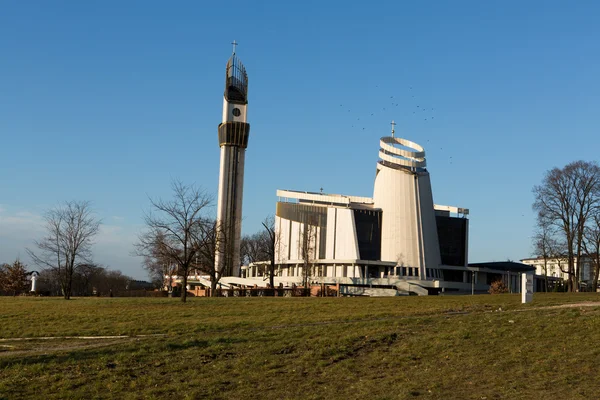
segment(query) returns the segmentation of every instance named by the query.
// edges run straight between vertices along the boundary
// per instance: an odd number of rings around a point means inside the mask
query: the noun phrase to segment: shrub
[[[497,280],[493,282],[492,283],[488,291],[491,294],[497,294],[508,293],[509,290],[502,280]]]

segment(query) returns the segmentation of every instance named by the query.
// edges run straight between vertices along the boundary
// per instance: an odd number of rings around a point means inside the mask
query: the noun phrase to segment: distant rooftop
[[[493,262],[471,263],[468,264],[469,267],[484,268],[501,271],[510,272],[530,272],[535,271],[534,267],[519,262],[506,261],[502,262]]]

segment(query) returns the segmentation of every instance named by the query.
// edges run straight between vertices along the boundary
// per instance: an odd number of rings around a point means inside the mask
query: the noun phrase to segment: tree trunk
[[[575,292],[575,288],[574,285],[575,281],[574,262],[574,257],[572,249],[572,243],[571,243],[568,250],[568,273],[569,277],[568,282],[568,291],[571,292]]]
[[[270,275],[269,279],[271,288],[274,289],[275,289],[274,282],[274,277],[275,267],[274,256],[273,256],[270,261],[270,265],[269,267],[270,271]]]
[[[211,292],[210,296],[212,297],[216,297],[217,295],[216,291],[217,283],[216,274],[211,274]]]
[[[576,291],[579,292],[581,288],[580,287],[581,278],[583,269],[581,263],[581,257],[579,245],[578,246],[576,260],[577,260],[576,271]]]
[[[64,292],[64,296],[65,300],[69,300],[71,296],[72,292],[72,279],[74,267],[74,264],[73,266],[74,261],[73,260],[69,260],[65,266],[65,273]]]
[[[65,300],[69,300],[71,296],[71,290],[70,283],[69,279],[65,275],[65,281],[63,285],[63,295]],[[68,275],[67,273],[65,274]]]
[[[545,255],[544,257],[544,267],[545,285],[545,292],[548,292],[548,276],[547,259]]]
[[[181,301],[185,303],[187,299],[187,282],[188,276],[187,271],[184,270],[182,286],[181,299]]]
[[[600,253],[599,255],[597,250],[596,255],[595,266],[593,286],[593,292],[597,292],[599,276],[600,272]]]

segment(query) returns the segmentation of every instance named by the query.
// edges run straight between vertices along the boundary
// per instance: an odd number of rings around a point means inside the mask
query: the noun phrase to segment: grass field
[[[520,295],[369,298],[193,298],[183,305],[176,299],[135,298],[77,298],[68,302],[57,298],[0,298],[0,399],[129,398],[277,399],[284,398],[327,399],[377,398],[494,399],[539,398],[585,399],[600,398],[600,295],[595,294],[536,294],[532,304],[520,305]],[[592,306],[577,305],[588,301],[599,302]],[[5,340],[18,338],[35,338],[30,340]]]

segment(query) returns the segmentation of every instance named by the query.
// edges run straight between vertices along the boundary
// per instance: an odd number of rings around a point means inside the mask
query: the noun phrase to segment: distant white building
[[[568,270],[568,261],[566,256],[564,257],[555,257],[546,259],[547,275],[544,269],[544,257],[526,258],[521,260],[522,263],[530,266],[535,267],[535,274],[541,277],[545,277],[546,275],[550,278],[561,279],[565,281],[569,279]],[[582,284],[590,286],[594,277],[593,264],[593,260],[587,256],[582,256],[582,266],[580,272],[580,280]],[[574,259],[575,269],[577,265],[577,259]]]

